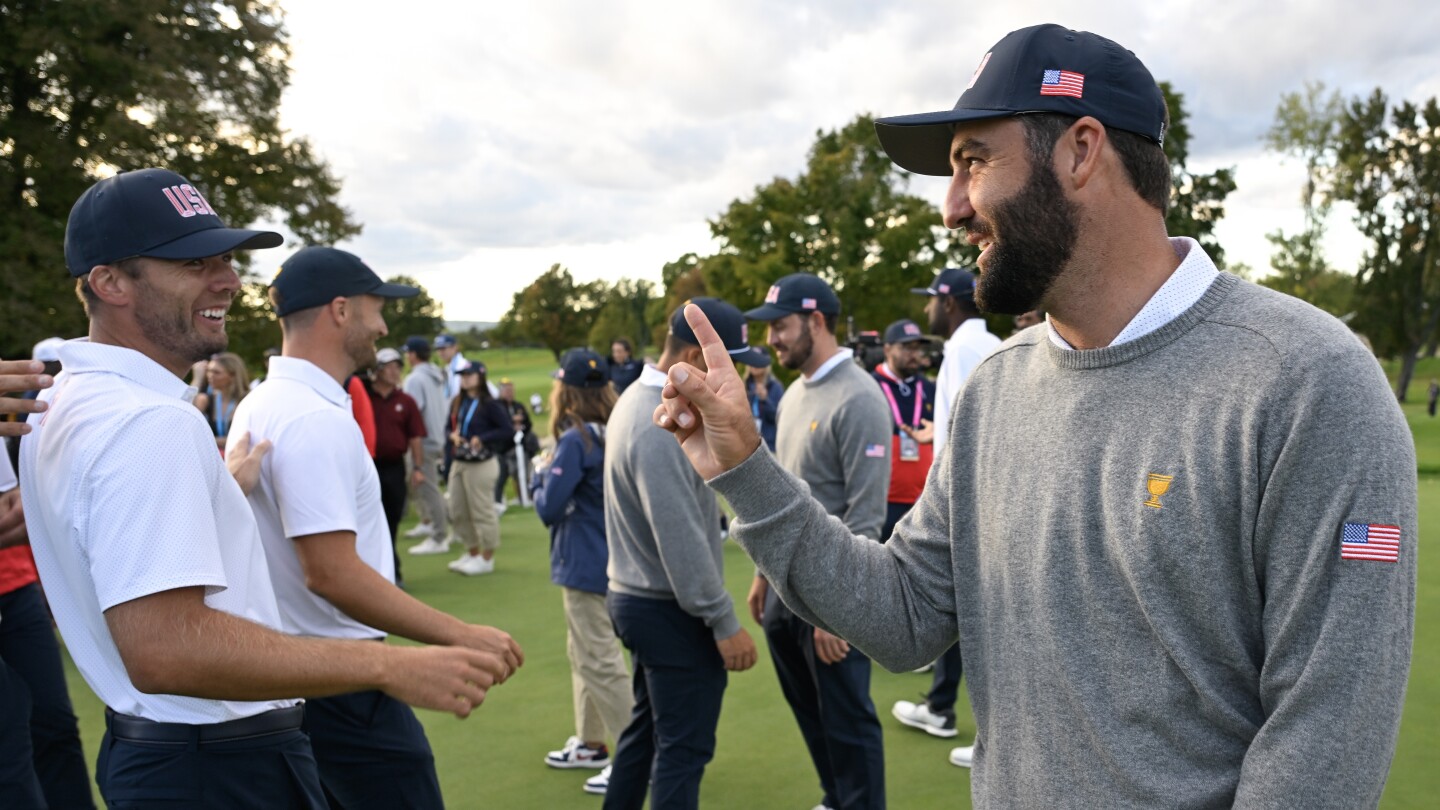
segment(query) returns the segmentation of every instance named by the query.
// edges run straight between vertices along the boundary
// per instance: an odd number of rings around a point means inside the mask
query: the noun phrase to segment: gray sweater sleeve
[[[672,436],[656,427],[636,435],[634,478],[641,507],[655,537],[661,564],[677,602],[684,611],[703,620],[718,640],[733,636],[741,627],[711,544],[711,537],[719,533],[718,510],[702,508],[702,498],[714,506],[715,496],[705,486]]]
[[[1265,719],[1246,752],[1235,807],[1372,807],[1378,805],[1395,747],[1404,700],[1414,626],[1417,543],[1417,497],[1413,440],[1377,363],[1356,344],[1349,352],[1311,350],[1309,358],[1292,358],[1292,362],[1330,365],[1331,374],[1296,374],[1297,394],[1271,417],[1266,428],[1279,444],[1259,505],[1253,553],[1263,592],[1264,659],[1260,666],[1259,696]],[[1399,525],[1400,549],[1397,563],[1341,559],[1339,534],[1346,523]]]

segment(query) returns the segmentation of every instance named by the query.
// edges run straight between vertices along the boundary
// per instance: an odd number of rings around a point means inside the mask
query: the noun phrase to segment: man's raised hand
[[[699,474],[707,480],[738,465],[755,452],[762,440],[755,428],[743,380],[735,370],[733,360],[699,306],[686,305],[685,316],[700,343],[708,370],[702,371],[686,363],[678,363],[669,369],[669,379],[653,417],[656,424],[675,434],[688,458]]]

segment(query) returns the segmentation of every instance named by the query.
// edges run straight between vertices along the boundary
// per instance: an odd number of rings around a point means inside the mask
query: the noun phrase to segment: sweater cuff
[[[799,479],[784,470],[762,442],[750,457],[735,467],[708,480],[707,484],[726,499],[740,521],[748,523],[761,521],[777,514],[795,503],[796,499],[810,496],[808,487]]]
[[[735,635],[742,629],[741,624],[735,612],[732,608],[721,616],[717,620],[711,627],[714,637],[717,642]]]

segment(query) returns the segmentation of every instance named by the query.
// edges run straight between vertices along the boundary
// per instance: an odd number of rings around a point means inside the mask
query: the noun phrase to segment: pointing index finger
[[[733,361],[722,341],[704,313],[698,305],[688,304],[685,309],[685,316],[688,323],[694,331],[704,355],[708,369],[715,370],[733,366]]]

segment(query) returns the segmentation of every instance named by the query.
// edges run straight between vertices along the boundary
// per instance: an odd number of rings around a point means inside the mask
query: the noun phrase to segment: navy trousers
[[[632,654],[635,703],[631,721],[619,738],[603,807],[607,810],[641,810],[649,787],[652,810],[690,809],[698,807],[700,781],[715,749],[715,734],[728,677],[712,631],[702,620],[684,612],[675,601],[631,596],[612,592],[607,595],[607,605],[618,636]]]
[[[826,807],[838,810],[882,810],[885,806],[884,761],[882,732],[870,693],[871,661],[853,646],[845,658],[831,666],[818,661],[814,650],[813,626],[793,614],[770,588],[767,594],[763,616],[766,637],[782,690],[794,714],[819,777]]]
[[[408,477],[404,458],[389,460],[378,458],[374,460],[380,484],[382,507],[385,513],[390,533],[395,574],[397,584],[403,581],[400,560],[395,544],[398,539],[398,527],[404,515],[408,491]]]
[[[5,730],[0,741],[0,772],[28,772],[29,779],[0,775],[0,807],[48,806],[52,808],[93,808],[92,793],[76,720],[68,693],[58,642],[38,584],[32,583],[0,596],[0,676]],[[11,799],[8,784],[34,783],[36,779],[45,801]],[[26,787],[19,796],[31,791]]]
[[[303,729],[310,737],[326,799],[331,808],[389,810],[396,808],[437,809],[444,807],[431,748],[420,723],[409,706],[378,691],[363,691],[307,701]]]
[[[109,810],[179,810],[199,807],[208,810],[325,810],[326,806],[309,741],[303,732],[293,729],[257,737],[223,742],[147,743],[118,739],[108,730],[102,741],[96,777]]]

